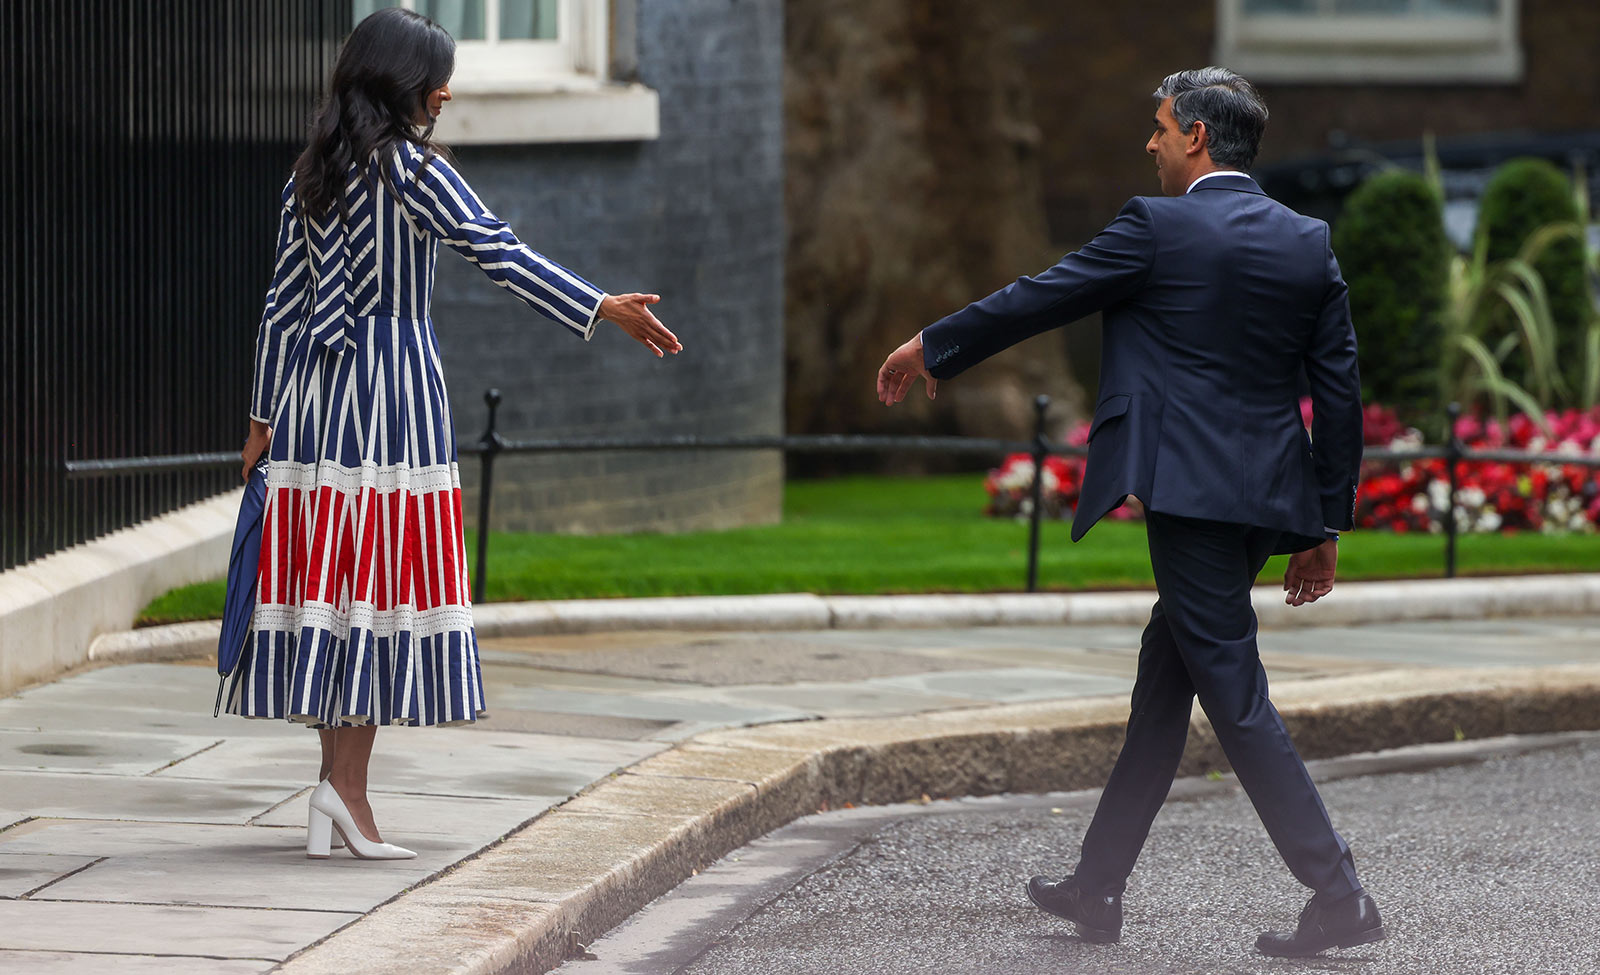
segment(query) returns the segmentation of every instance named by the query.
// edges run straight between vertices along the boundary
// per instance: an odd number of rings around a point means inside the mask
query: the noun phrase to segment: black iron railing
[[[65,463],[79,458],[182,454],[241,437],[255,331],[272,265],[277,203],[339,36],[350,28],[350,0],[6,0],[0,4],[0,134],[7,158],[0,186],[0,219],[9,240],[0,277],[0,571],[218,492],[231,483],[222,465],[173,463],[117,468],[118,477],[68,481]]]
[[[671,436],[667,437],[507,439],[496,429],[501,392],[490,388],[483,397],[488,408],[487,428],[477,441],[459,444],[459,453],[480,457],[477,542],[473,580],[474,601],[484,601],[495,461],[502,454],[575,453],[609,451],[661,451],[778,450],[785,453],[876,454],[895,452],[998,457],[1014,453],[1029,453],[1034,463],[1025,586],[1027,592],[1037,592],[1041,525],[1043,520],[1042,475],[1046,456],[1087,456],[1087,447],[1051,441],[1045,434],[1049,397],[1037,396],[1034,437],[1026,441],[973,437],[861,435]],[[1444,578],[1457,576],[1457,502],[1460,465],[1480,461],[1600,468],[1600,455],[1570,455],[1506,449],[1468,449],[1454,435],[1446,445],[1401,449],[1369,447],[1363,452],[1363,462],[1446,461],[1449,495],[1444,522]],[[137,473],[218,468],[237,470],[241,460],[236,452],[212,453],[67,462],[65,475],[72,481],[101,479]],[[1452,432],[1461,412],[1453,403],[1448,410]]]

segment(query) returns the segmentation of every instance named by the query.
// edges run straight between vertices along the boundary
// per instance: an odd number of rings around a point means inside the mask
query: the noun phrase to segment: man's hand
[[[877,380],[878,399],[886,405],[902,402],[919,375],[926,381],[926,392],[930,401],[936,397],[937,380],[928,373],[924,365],[921,332],[891,353],[880,368]]]
[[[1337,559],[1337,540],[1329,539],[1317,547],[1291,555],[1284,579],[1284,588],[1287,594],[1286,601],[1289,606],[1298,606],[1313,602],[1332,591]]]

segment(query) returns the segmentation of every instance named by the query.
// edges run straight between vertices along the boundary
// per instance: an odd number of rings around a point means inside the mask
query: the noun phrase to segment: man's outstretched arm
[[[1091,314],[1132,295],[1147,279],[1155,252],[1153,225],[1147,202],[1137,197],[1129,201],[1115,220],[1091,241],[1039,275],[1024,277],[931,325],[888,357],[879,374],[880,399],[887,403],[900,402],[917,375],[945,380],[1025,339]],[[913,346],[923,354],[920,366],[910,359]]]

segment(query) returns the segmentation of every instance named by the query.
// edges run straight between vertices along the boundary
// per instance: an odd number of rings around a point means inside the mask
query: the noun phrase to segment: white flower
[[[1414,449],[1423,446],[1424,440],[1422,433],[1415,428],[1408,428],[1405,432],[1393,438],[1388,446],[1392,449]]]
[[[1034,466],[1031,461],[1018,461],[1008,465],[1002,469],[998,483],[1001,488],[1007,491],[1025,490],[1031,487],[1034,474]]]

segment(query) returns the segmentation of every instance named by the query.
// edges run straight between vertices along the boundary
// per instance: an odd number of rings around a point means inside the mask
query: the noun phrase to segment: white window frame
[[[435,133],[447,144],[510,144],[652,140],[659,137],[659,99],[655,91],[641,84],[618,82],[610,78],[611,10],[614,0],[559,0],[556,40],[499,40],[500,0],[485,0],[485,40],[457,40],[456,71],[450,82],[453,100],[443,110]],[[398,5],[414,9],[417,0],[400,0]]]
[[[566,84],[601,84],[604,79],[604,39],[606,35],[608,5],[587,0],[558,0],[556,40],[503,40],[499,38],[501,0],[484,0],[487,40],[458,40],[456,77],[463,90],[498,90],[536,85],[542,78]],[[404,0],[409,7],[416,0]]]
[[[1520,39],[1519,0],[1503,0],[1496,16],[1480,18],[1418,15],[1246,14],[1243,0],[1218,0],[1218,23],[1215,60],[1253,80],[1268,82],[1345,84],[1514,83],[1523,78],[1524,60]],[[1324,9],[1332,10],[1331,0],[1323,0]]]

